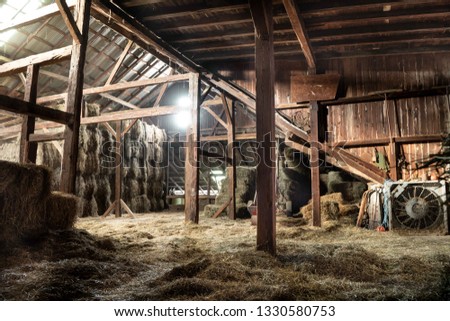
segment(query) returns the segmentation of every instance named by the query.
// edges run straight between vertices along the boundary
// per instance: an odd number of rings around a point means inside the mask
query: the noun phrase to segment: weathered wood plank
[[[227,120],[227,156],[231,159],[231,163],[227,163],[228,190],[232,199],[229,208],[228,213],[228,217],[233,220],[236,219],[236,160],[234,147],[235,135],[235,119],[234,106],[233,102],[228,100],[224,94],[222,96],[223,106]]]
[[[162,106],[160,107],[156,107],[150,108],[129,110],[107,113],[99,116],[87,117],[81,119],[81,124],[83,125],[90,124],[107,122],[112,121],[125,120],[141,118],[146,117],[153,117],[166,115],[170,115],[179,112],[179,106]]]
[[[72,49],[72,53],[70,65],[66,103],[66,111],[73,114],[74,121],[70,126],[66,126],[65,131],[65,139],[61,175],[61,180],[60,187],[61,191],[68,193],[74,193],[75,189],[78,153],[78,142],[80,122],[82,106],[84,75],[84,69],[88,38],[91,1],[92,0],[78,0],[76,6],[75,12],[77,12],[76,20],[77,28],[81,30],[82,40],[79,45],[73,40]]]
[[[291,97],[292,101],[298,102],[307,101],[313,101],[326,100],[335,99],[340,79],[340,75],[334,74],[306,75],[295,73],[291,75]]]
[[[29,140],[30,134],[34,133],[35,127],[35,123],[36,119],[32,116],[24,115],[22,125],[20,144],[20,154],[19,158],[22,163],[36,163],[37,151],[37,144]],[[39,65],[31,65],[27,67],[26,87],[25,85],[24,101],[34,104],[36,103],[37,91],[38,89]]]
[[[55,0],[56,3],[61,13],[63,19],[73,39],[77,44],[81,44],[81,39],[82,37],[80,31],[77,26],[75,22],[74,18],[70,10],[70,9],[65,0]]]
[[[60,132],[58,133],[50,133],[34,134],[30,134],[29,139],[30,142],[46,142],[59,140],[63,140],[64,138],[64,132]]]
[[[185,164],[185,221],[188,222],[199,223],[199,200],[198,196],[199,184],[199,150],[200,124],[199,126],[200,114],[199,102],[200,96],[200,75],[192,72],[189,77],[189,95],[191,102],[191,124],[186,133],[187,138]]]
[[[209,107],[203,105],[202,108],[202,109],[206,111],[218,122],[225,128],[227,128],[227,123],[223,120]]]
[[[256,82],[256,130],[257,140],[260,144],[258,151],[260,162],[257,167],[257,209],[258,213],[257,232],[257,249],[266,251],[272,254],[276,254],[275,219],[275,200],[276,202],[275,189],[276,184],[275,177],[275,133],[274,82],[275,72],[273,48],[273,31],[272,0],[265,0],[261,1],[251,0],[249,2],[253,20],[255,27],[255,41],[256,45],[255,52]]]
[[[72,52],[72,46],[68,46],[61,48],[38,54],[34,55],[24,58],[5,63],[0,66],[0,77],[8,76],[13,74],[18,73],[25,71],[29,65],[38,65],[42,66],[51,64],[66,60],[69,58]]]
[[[297,37],[307,62],[309,68],[316,69],[316,63],[314,55],[312,49],[309,37],[307,33],[305,24],[298,7],[294,0],[283,0],[282,2],[287,13],[293,29]]]
[[[312,210],[313,226],[320,227],[321,225],[320,197],[320,183],[319,150],[319,109],[318,105],[316,101],[312,101],[311,103],[310,124],[311,128],[310,155],[311,178],[312,206]]]
[[[73,121],[73,115],[69,113],[60,111],[36,104],[7,96],[3,95],[0,95],[0,109],[19,114],[27,115],[33,117],[56,122],[62,124],[71,124]]]
[[[177,75],[140,80],[123,83],[112,84],[103,86],[89,88],[85,88],[82,92],[84,96],[95,94],[99,94],[113,91],[130,89],[132,88],[143,87],[171,82],[182,81],[188,79],[188,74],[181,74]],[[62,99],[66,99],[67,93],[60,94],[54,95],[38,98],[38,103],[43,103]]]

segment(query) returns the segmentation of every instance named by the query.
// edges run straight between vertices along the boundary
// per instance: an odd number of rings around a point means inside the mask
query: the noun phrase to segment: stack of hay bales
[[[42,165],[46,166],[52,170],[51,185],[51,190],[59,190],[60,185],[61,165],[62,158],[60,153],[56,147],[55,147],[54,143],[58,144],[58,142],[50,143],[38,143],[37,155],[36,164]]]
[[[100,152],[99,159],[100,157],[100,168],[99,172],[96,176],[97,191],[94,195],[97,205],[99,215],[103,215],[110,206],[112,202],[113,192],[115,181],[115,139],[109,131],[104,126],[100,126],[99,130],[101,135]]]
[[[0,160],[15,162],[19,161],[20,145],[20,134],[19,136],[10,140],[2,142],[0,145]]]
[[[321,174],[321,180],[327,185],[327,189],[328,193],[341,193],[345,201],[350,202],[360,203],[363,193],[368,189],[367,184],[359,181],[341,171],[331,171],[326,174]]]
[[[344,218],[348,220],[350,224],[351,223],[356,220],[359,210],[358,205],[349,203],[344,199],[342,193],[334,193],[321,196],[320,201],[321,218],[322,222],[334,221],[338,221]],[[300,212],[305,220],[312,222],[312,205],[310,201],[306,206],[302,207]]]
[[[56,194],[50,192],[50,187],[51,173],[49,169],[43,166],[28,164],[20,164],[3,161],[0,161],[0,242],[12,242],[18,239],[35,239],[46,233],[50,229],[67,229],[73,227],[75,219],[78,214],[78,198],[71,195],[60,193]]]
[[[142,213],[163,210],[166,206],[164,179],[165,175],[164,152],[164,145],[167,139],[166,132],[157,127],[138,120],[130,130],[124,137],[124,151],[123,156],[124,164],[123,199],[130,207],[133,212]],[[125,122],[126,127],[130,122]]]
[[[94,216],[98,215],[98,208],[95,196],[97,189],[97,176],[100,172],[100,158],[101,136],[98,124],[88,124],[90,125],[80,126],[78,160],[77,166],[76,189],[76,194],[82,198],[82,210],[81,214],[83,217],[90,216]],[[86,117],[96,116],[100,115],[99,106],[94,104],[86,104]]]
[[[236,189],[235,193],[236,197],[236,218],[250,218],[250,213],[248,212],[247,205],[248,201],[253,201],[256,189],[256,167],[245,167],[241,166],[236,168]],[[216,211],[223,205],[229,201],[230,195],[228,188],[228,181],[230,179],[227,174],[225,178],[222,182],[221,187],[215,201],[215,204],[207,205],[204,208],[203,216],[209,217],[213,216]],[[224,215],[228,212],[228,208],[221,214]]]

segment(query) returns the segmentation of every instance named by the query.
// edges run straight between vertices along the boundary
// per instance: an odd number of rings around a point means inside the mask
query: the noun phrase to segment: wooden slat
[[[6,76],[25,71],[29,65],[38,65],[42,66],[51,64],[66,60],[71,56],[72,50],[72,46],[68,46],[61,48],[20,59],[5,63],[0,66],[0,77]]]
[[[123,83],[112,84],[103,86],[88,88],[83,89],[83,95],[86,96],[86,95],[99,94],[112,91],[123,90],[140,87],[143,87],[171,82],[182,81],[188,79],[188,74],[181,74],[177,75],[140,80]],[[48,102],[63,99],[68,95],[66,93],[38,98],[38,103]]]
[[[312,69],[316,69],[316,63],[307,31],[306,32],[306,27],[298,7],[294,0],[283,0],[283,4],[288,15],[293,28],[302,49],[304,55],[308,64],[308,67]]]
[[[55,4],[51,4],[38,9],[33,11],[27,14],[22,16],[6,22],[0,25],[0,34],[8,30],[15,29],[40,21],[44,21],[45,19],[50,18],[59,14],[59,7]],[[76,0],[67,0],[67,6],[71,7],[75,6]]]
[[[147,117],[152,117],[175,114],[180,111],[179,106],[163,106],[160,107],[130,110],[114,112],[104,114],[99,116],[87,117],[81,119],[81,125],[100,123],[112,121],[125,120]]]
[[[265,0],[261,1],[251,0],[249,2],[253,20],[255,27],[255,40],[256,44],[255,53],[256,85],[256,127],[257,141],[261,143],[258,152],[260,161],[257,167],[257,209],[258,213],[257,230],[257,249],[266,251],[272,254],[276,254],[275,220],[275,214],[276,210],[275,205],[276,200],[275,189],[276,184],[275,175],[275,120],[274,97],[274,82],[275,72],[273,48],[273,33],[272,0]]]
[[[3,95],[0,95],[0,109],[19,114],[21,114],[39,118],[46,120],[53,121],[62,124],[71,124],[73,121],[73,115],[69,113],[49,108],[41,105],[35,104],[18,99]]]
[[[32,116],[25,115],[23,119],[21,135],[20,144],[20,154],[19,158],[22,163],[36,163],[37,153],[37,144],[29,141],[30,134],[34,133],[35,127],[35,123],[36,119]],[[30,65],[27,69],[27,74],[25,90],[24,97],[24,101],[34,104],[36,103],[37,92],[38,88],[39,65]]]
[[[61,171],[61,180],[60,187],[61,191],[68,193],[75,193],[75,188],[77,167],[78,149],[78,141],[83,95],[84,69],[88,38],[91,1],[92,0],[78,0],[76,6],[75,12],[77,13],[76,18],[77,29],[81,30],[82,40],[79,45],[73,40],[72,49],[72,53],[70,65],[66,103],[66,111],[73,114],[73,125],[65,127],[64,148]]]
[[[185,170],[185,221],[188,222],[199,223],[199,201],[198,197],[199,183],[199,138],[200,134],[199,129],[200,112],[199,103],[201,86],[199,74],[191,73],[189,79],[189,95],[191,102],[192,109],[191,112],[191,124],[186,133],[187,138]]]
[[[68,5],[67,4],[65,0],[55,0],[56,3],[61,13],[63,19],[65,23],[68,28],[71,35],[73,39],[77,44],[81,44],[81,34],[76,24],[73,16]]]

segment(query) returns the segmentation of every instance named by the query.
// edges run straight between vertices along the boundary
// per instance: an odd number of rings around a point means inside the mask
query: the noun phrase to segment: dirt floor
[[[53,232],[42,239],[1,249],[0,258],[0,299],[7,300],[302,300],[450,300],[450,236],[399,234],[395,232],[380,232],[365,230],[336,222],[326,222],[321,229],[307,226],[303,220],[277,216],[277,257],[255,251],[256,227],[251,225],[249,220],[230,221],[225,218],[214,219],[202,218],[199,225],[185,224],[183,213],[165,213],[139,215],[135,218],[85,218],[78,221],[76,230]]]

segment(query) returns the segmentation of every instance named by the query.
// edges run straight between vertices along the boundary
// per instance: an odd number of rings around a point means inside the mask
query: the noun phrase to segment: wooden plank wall
[[[412,55],[362,58],[355,59],[322,61],[320,68],[329,73],[341,73],[346,96],[350,97],[366,95],[373,92],[393,89],[414,90],[450,84],[450,55],[442,54],[433,55]],[[366,140],[389,137],[389,125],[387,121],[387,112],[383,102],[356,104],[329,107],[328,120],[328,128],[331,143],[346,140]],[[397,104],[401,136],[409,136],[448,133],[450,126],[450,119],[449,108],[446,96],[429,97],[398,100]],[[283,61],[277,63],[275,98],[275,104],[290,103],[290,77],[291,73],[305,72],[306,68],[302,63],[296,62]],[[428,170],[415,171],[417,162],[431,154],[439,151],[440,144],[435,143],[427,144],[404,144],[401,149],[410,165],[407,170],[402,171],[403,178],[421,178]],[[255,91],[255,77],[252,63],[240,63],[233,66],[231,70],[229,66],[217,69],[219,72],[251,92]],[[351,148],[350,152],[370,162],[374,159],[374,147],[368,148]],[[377,148],[382,152],[389,156],[388,146]],[[394,101],[388,101],[388,108],[394,107]],[[288,115],[293,116],[296,111],[284,111]]]

